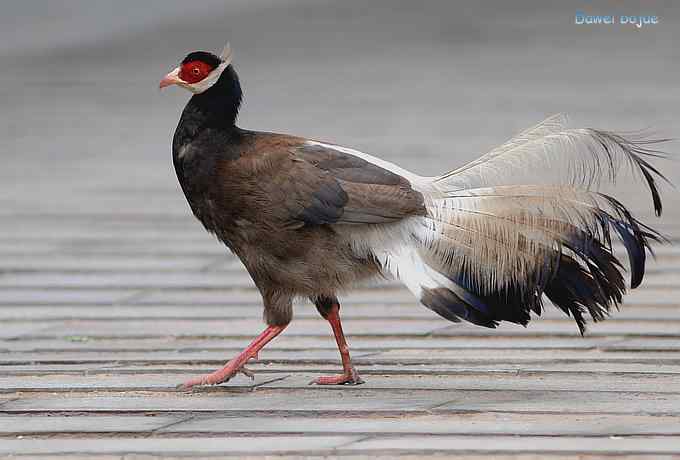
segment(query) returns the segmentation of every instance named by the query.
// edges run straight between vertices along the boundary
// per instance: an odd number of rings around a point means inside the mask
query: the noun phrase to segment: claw
[[[244,367],[242,367],[236,372],[239,372],[253,380],[255,379],[255,375],[254,372]]]

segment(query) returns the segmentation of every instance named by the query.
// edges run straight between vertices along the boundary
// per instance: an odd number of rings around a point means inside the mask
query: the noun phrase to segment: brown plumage
[[[342,288],[379,274],[379,268],[374,260],[359,257],[352,251],[350,240],[342,243],[337,232],[325,224],[360,224],[393,222],[413,214],[425,214],[422,194],[412,189],[406,180],[385,170],[364,168],[363,160],[347,163],[346,155],[331,151],[318,155],[319,147],[308,148],[303,139],[283,135],[240,131],[230,141],[233,148],[241,152],[238,158],[215,158],[212,168],[212,181],[198,199],[192,200],[192,207],[208,230],[216,234],[241,260],[265,298],[265,321],[269,324],[288,324],[292,318],[291,303],[297,297],[333,296]]]
[[[315,379],[318,384],[362,383],[351,362],[340,321],[337,295],[360,282],[381,276],[399,278],[427,308],[452,321],[464,320],[486,327],[495,327],[501,320],[527,325],[532,313],[541,315],[544,296],[574,318],[583,333],[586,312],[596,321],[606,318],[611,306],[619,303],[625,290],[621,264],[612,253],[611,236],[619,236],[629,254],[632,288],[642,282],[648,245],[660,236],[637,220],[619,201],[596,190],[599,182],[613,182],[623,166],[640,175],[650,190],[657,215],[662,211],[656,179],[662,175],[643,157],[658,154],[649,147],[654,141],[627,138],[609,132],[587,129],[566,129],[564,117],[554,116],[466,166],[437,177],[422,177],[367,154],[335,145],[291,136],[242,130],[235,125],[242,94],[228,48],[219,57],[205,52],[190,53],[161,83],[161,87],[175,83],[195,93],[183,111],[173,142],[173,160],[180,183],[195,216],[240,258],[262,295],[267,329],[240,354],[215,373],[186,382],[184,388],[227,381],[292,321],[292,301],[300,297],[310,299],[332,327],[342,357],[343,375]]]

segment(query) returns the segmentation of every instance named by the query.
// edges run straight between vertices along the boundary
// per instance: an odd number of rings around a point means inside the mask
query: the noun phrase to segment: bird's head
[[[213,86],[220,78],[222,74],[230,65],[232,57],[232,52],[228,43],[219,56],[209,52],[201,51],[197,51],[190,53],[181,61],[180,65],[169,73],[160,81],[159,88],[164,88],[168,86],[175,85],[181,86],[195,94],[201,94]]]

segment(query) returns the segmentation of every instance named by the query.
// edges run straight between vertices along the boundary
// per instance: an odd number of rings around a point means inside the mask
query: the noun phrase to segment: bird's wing
[[[399,174],[400,170],[392,165],[355,151],[317,142],[306,142],[294,149],[294,155],[300,175],[315,181],[321,181],[311,195],[301,215],[303,222],[307,224],[332,223],[343,224],[372,224],[394,222],[413,215],[422,215],[426,213],[422,194],[414,189],[407,178]],[[321,204],[323,208],[327,203],[335,207],[340,213],[332,219],[317,218],[316,212]],[[397,169],[396,173],[386,168]],[[378,164],[370,160],[377,160]]]
[[[261,224],[274,228],[292,228],[329,224],[377,224],[394,222],[413,215],[424,215],[426,211],[422,194],[413,188],[408,179],[379,165],[330,145],[283,136],[258,133],[253,148],[236,161],[223,162],[222,168],[229,168],[221,172],[224,193],[223,200],[228,200],[230,208],[247,209],[250,216]]]

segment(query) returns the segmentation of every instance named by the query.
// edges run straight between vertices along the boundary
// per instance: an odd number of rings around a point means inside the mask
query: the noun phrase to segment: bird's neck
[[[235,125],[242,99],[242,91],[238,77],[231,64],[225,69],[220,77],[213,86],[202,93],[194,95],[187,104],[183,116],[190,116],[192,122],[204,126],[217,127],[225,129],[235,129]]]

